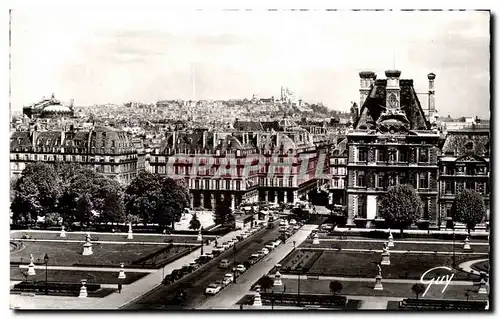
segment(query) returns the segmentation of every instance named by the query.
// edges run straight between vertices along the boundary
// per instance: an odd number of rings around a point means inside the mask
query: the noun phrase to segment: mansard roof
[[[488,134],[483,134],[485,133],[480,131],[476,132],[472,132],[450,131],[447,135],[444,143],[442,149],[442,155],[450,154],[459,157],[471,154],[482,156],[490,153],[490,139]]]
[[[386,92],[387,80],[376,80],[361,108],[360,115],[354,126],[355,129],[377,129],[377,123],[386,107]],[[405,116],[409,123],[408,124],[410,130],[430,130],[432,125],[427,121],[419,100],[413,86],[413,80],[400,80],[401,97],[400,98],[400,109]]]

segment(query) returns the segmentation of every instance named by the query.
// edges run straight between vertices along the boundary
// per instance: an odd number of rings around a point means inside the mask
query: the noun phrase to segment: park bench
[[[486,301],[475,301],[453,300],[446,300],[424,299],[405,299],[399,303],[399,309],[416,310],[484,310],[486,306]]]

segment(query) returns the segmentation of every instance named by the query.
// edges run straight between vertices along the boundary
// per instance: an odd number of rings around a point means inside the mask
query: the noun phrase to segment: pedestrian
[[[118,291],[121,295],[122,287],[122,283],[119,283],[118,286]]]

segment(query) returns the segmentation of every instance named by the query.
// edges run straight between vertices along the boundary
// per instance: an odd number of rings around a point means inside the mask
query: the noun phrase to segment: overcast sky
[[[382,79],[384,70],[395,68],[402,70],[402,78],[414,79],[417,92],[426,92],[428,85],[426,74],[436,73],[436,107],[441,115],[489,117],[489,41],[489,13],[485,12],[257,12],[194,12],[182,11],[170,12],[138,11],[108,12],[79,9],[74,11],[40,10],[32,11],[13,11],[12,16],[11,77],[13,111],[53,93],[64,102],[74,97],[76,106],[103,103],[122,103],[131,100],[151,102],[161,99],[211,99],[250,98],[254,93],[261,97],[280,96],[280,86],[286,86],[307,102],[322,102],[332,109],[349,110],[351,100],[359,103],[359,70],[373,70]]]

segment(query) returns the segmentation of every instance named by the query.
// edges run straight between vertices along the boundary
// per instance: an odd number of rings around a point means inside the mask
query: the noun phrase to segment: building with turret
[[[348,224],[370,227],[376,220],[381,220],[378,197],[386,192],[388,187],[400,184],[410,184],[416,189],[424,204],[423,214],[420,218],[420,222],[428,222],[433,229],[440,224],[440,217],[437,213],[438,199],[438,160],[440,133],[432,127],[422,108],[413,85],[413,80],[400,78],[401,70],[389,70],[385,72],[386,79],[377,79],[375,73],[369,71],[360,73],[361,84],[360,89],[360,107],[359,116],[353,124],[353,128],[347,134],[348,153],[347,168],[347,192]],[[434,76],[429,75],[429,91],[434,88]]]

